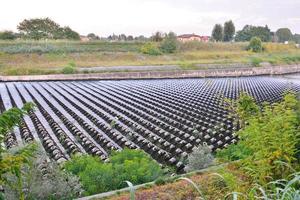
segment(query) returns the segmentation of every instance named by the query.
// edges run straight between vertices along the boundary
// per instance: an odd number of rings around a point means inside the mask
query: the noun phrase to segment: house
[[[210,37],[208,36],[202,36],[194,34],[182,34],[184,35],[180,35],[176,38],[180,41],[183,42],[192,41],[207,42],[209,41]]]

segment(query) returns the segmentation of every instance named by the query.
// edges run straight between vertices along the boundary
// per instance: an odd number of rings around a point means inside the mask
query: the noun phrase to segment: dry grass
[[[246,43],[204,43],[194,42],[181,44],[178,52],[174,54],[167,54],[156,56],[152,56],[139,53],[137,49],[142,44],[138,43],[124,43],[90,42],[86,43],[76,42],[68,42],[64,41],[48,42],[43,41],[37,42],[28,41],[6,42],[0,41],[0,75],[21,75],[44,74],[50,74],[61,73],[62,68],[71,62],[75,62],[77,67],[110,66],[126,66],[133,65],[137,66],[146,65],[176,65],[183,66],[182,69],[194,69],[194,65],[199,64],[221,64],[244,63],[252,63],[254,59],[263,62],[270,62],[271,64],[298,63],[298,57],[300,57],[300,51],[293,46],[289,45],[271,44],[265,44],[266,52],[257,54],[244,50]],[[1,48],[21,47],[25,45],[38,46],[42,52],[50,50],[45,47],[51,45],[62,51],[55,51],[46,53],[30,53],[22,52],[24,48],[20,48],[22,53],[9,53],[1,52]]]
[[[223,199],[226,195],[233,191],[242,193],[247,194],[249,187],[250,189],[251,183],[248,177],[244,176],[242,171],[241,171],[233,165],[222,169],[215,172],[219,174],[224,177],[225,181],[219,177],[213,174],[213,172],[193,175],[194,176],[188,177],[199,187],[201,191],[208,200],[212,200]],[[160,185],[149,186],[149,188],[141,189],[136,190],[136,200],[152,199],[169,200],[190,200],[199,199],[199,193],[194,189],[192,185],[183,180],[180,180]],[[129,193],[122,193],[105,199],[114,200],[125,200],[129,199]]]

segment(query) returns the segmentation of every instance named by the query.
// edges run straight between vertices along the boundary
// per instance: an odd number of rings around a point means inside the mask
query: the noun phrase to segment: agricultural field
[[[33,41],[19,40],[21,41],[0,41],[0,75],[24,75],[47,74],[58,74],[65,73],[63,69],[71,64],[76,68],[71,73],[82,73],[105,72],[115,71],[117,70],[109,68],[113,66],[146,66],[157,65],[163,67],[159,70],[164,70],[169,71],[169,68],[164,69],[164,65],[177,65],[176,70],[206,69],[212,66],[230,67],[233,63],[242,67],[246,65],[256,66],[257,67],[266,63],[270,65],[293,64],[300,62],[300,50],[293,44],[286,45],[282,44],[268,43],[264,43],[264,51],[260,53],[255,53],[246,50],[248,42],[238,43],[219,43],[207,42],[209,43],[196,42],[178,43],[176,52],[172,53],[166,53],[159,55],[150,55],[142,53],[141,49],[146,42],[119,42],[93,41],[85,42],[60,40],[56,41],[49,40]],[[130,69],[121,67],[116,71],[122,72],[133,71],[139,71],[139,68]],[[99,71],[93,69],[93,67],[106,67],[106,69]],[[150,67],[147,71],[153,71]]]
[[[86,153],[98,156],[104,161],[108,158],[112,150],[119,150],[124,148],[137,149],[142,149],[160,163],[166,165],[175,167],[178,172],[182,171],[184,167],[182,160],[191,152],[194,146],[205,143],[213,150],[224,147],[237,141],[236,132],[238,128],[224,104],[226,98],[236,99],[240,92],[244,91],[253,96],[258,103],[279,101],[286,90],[300,91],[300,86],[280,78],[262,77],[245,78],[192,79],[103,81],[21,82],[14,82],[0,83],[1,109],[3,111],[15,106],[20,108],[27,102],[34,102],[36,106],[35,111],[30,111],[28,116],[24,116],[20,127],[15,129],[8,136],[5,143],[8,148],[24,141],[28,142],[34,140],[40,142],[50,157],[59,162],[67,161],[74,153]]]

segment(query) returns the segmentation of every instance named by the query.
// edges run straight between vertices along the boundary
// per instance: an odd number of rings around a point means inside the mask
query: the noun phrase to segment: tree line
[[[222,41],[226,42],[233,41],[239,42],[250,41],[252,37],[257,37],[261,39],[261,41],[266,42],[280,42],[293,41],[297,43],[300,43],[300,34],[293,34],[290,29],[286,28],[279,28],[276,32],[272,32],[267,25],[263,26],[261,26],[245,25],[242,30],[235,32],[235,26],[234,24],[231,20],[224,23],[223,27],[222,24],[216,24],[213,29],[211,37],[213,38],[211,39],[218,42]]]
[[[227,42],[234,41],[238,42],[249,41],[254,37],[258,37],[264,42],[278,42],[293,41],[300,44],[300,34],[293,34],[290,29],[286,28],[279,28],[276,32],[272,32],[267,25],[261,26],[245,25],[242,30],[236,31],[234,23],[230,20],[224,23],[224,25],[220,24],[216,24],[213,28],[211,36],[211,40],[219,42],[222,41]],[[73,30],[68,26],[63,27],[54,21],[49,18],[35,18],[33,19],[26,19],[19,23],[17,27],[18,31],[17,33],[10,31],[4,31],[0,32],[0,39],[7,40],[12,40],[18,38],[39,40],[40,39],[61,39],[80,40],[80,34]],[[120,35],[113,34],[105,38],[101,38],[97,35],[93,33],[89,33],[86,37],[90,40],[97,40],[120,41],[132,41],[136,40],[141,41],[148,41],[161,42],[165,38],[167,34],[157,31],[149,38],[142,35],[135,37],[131,35],[120,34]]]

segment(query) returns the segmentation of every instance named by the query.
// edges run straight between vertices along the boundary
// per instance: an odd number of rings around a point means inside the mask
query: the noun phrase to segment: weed
[[[252,57],[250,60],[250,62],[253,66],[258,67],[259,67],[261,62],[262,62],[264,61],[260,58],[256,57]]]
[[[76,71],[76,64],[74,62],[70,62],[69,64],[62,69],[62,73],[65,74],[74,74]]]

